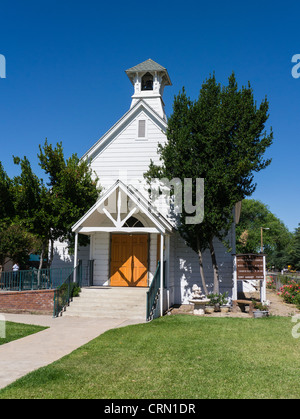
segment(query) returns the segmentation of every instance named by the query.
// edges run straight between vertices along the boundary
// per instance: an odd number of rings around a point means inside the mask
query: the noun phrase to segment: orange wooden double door
[[[144,235],[135,234],[129,235],[113,234],[111,237],[111,255],[110,278],[110,286],[147,287],[148,267],[148,235]]]

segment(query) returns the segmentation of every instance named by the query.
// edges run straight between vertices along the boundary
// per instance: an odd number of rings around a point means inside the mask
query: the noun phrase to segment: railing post
[[[20,270],[19,272],[18,270],[17,275],[19,275],[19,291],[22,291],[22,276]]]
[[[57,290],[54,290],[53,305],[53,317],[56,317],[56,296]]]

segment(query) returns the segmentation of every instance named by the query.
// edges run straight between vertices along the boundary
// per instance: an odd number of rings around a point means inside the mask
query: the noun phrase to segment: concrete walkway
[[[65,317],[53,318],[49,316],[37,315],[10,314],[0,313],[2,319],[13,322],[39,325],[49,327],[48,329],[9,343],[0,346],[0,389],[5,387],[19,378],[34,370],[47,365],[63,357],[108,330],[113,328],[122,327],[131,324],[141,323],[140,322],[122,318],[91,318]]]

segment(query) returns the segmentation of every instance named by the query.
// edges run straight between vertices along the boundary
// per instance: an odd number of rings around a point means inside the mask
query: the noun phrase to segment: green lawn
[[[1,337],[0,338],[0,345],[25,337],[31,334],[36,333],[45,329],[47,328],[45,327],[33,325],[23,324],[11,322],[5,322],[5,338]],[[1,333],[2,332],[3,322],[2,320],[0,325],[1,329]]]
[[[300,340],[292,337],[292,329],[295,325],[290,318],[271,317],[263,319],[214,318],[187,316],[168,316],[149,323],[110,330],[57,362],[27,375],[0,392],[0,398],[148,398],[152,399],[185,398],[299,398],[300,390]]]

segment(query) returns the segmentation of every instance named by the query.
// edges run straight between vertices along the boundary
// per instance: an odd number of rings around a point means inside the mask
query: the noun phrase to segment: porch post
[[[163,308],[164,290],[163,277],[164,265],[164,261],[163,259],[164,253],[163,249],[164,245],[164,236],[165,235],[161,234],[160,249],[160,316],[163,316]]]
[[[78,232],[75,232],[75,237],[74,254],[74,269],[75,269],[77,265],[78,253]]]
[[[232,296],[232,300],[237,300],[237,259],[236,255],[234,255],[233,262],[233,287]]]

